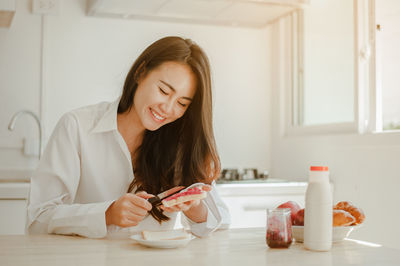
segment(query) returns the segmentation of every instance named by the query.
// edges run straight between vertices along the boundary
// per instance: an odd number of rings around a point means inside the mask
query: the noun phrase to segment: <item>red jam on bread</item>
[[[163,200],[162,201],[162,202],[165,207],[169,207],[185,202],[193,200],[202,199],[207,197],[207,192],[206,192],[202,190],[198,187],[194,187],[179,193],[173,195]]]

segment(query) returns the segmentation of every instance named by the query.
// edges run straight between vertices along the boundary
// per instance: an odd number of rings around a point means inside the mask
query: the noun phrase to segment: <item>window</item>
[[[400,0],[326,0],[312,2],[302,10],[297,11],[280,23],[278,30],[286,42],[284,48],[277,48],[281,56],[276,60],[291,65],[291,74],[281,72],[283,88],[285,92],[285,125],[287,134],[332,133],[343,133],[347,132],[360,133],[386,132],[400,129]]]
[[[396,0],[378,0],[371,6],[375,21],[371,26],[375,28],[375,52],[376,64],[375,68],[376,74],[377,122],[377,131],[400,130],[400,1]]]
[[[272,64],[279,69],[278,84],[284,93],[282,97],[285,102],[285,131],[286,135],[358,132],[358,112],[357,75],[358,54],[355,49],[357,41],[357,26],[355,22],[357,0],[326,0],[322,1],[313,1],[308,5],[284,18],[278,23],[273,31],[273,42],[280,39],[280,45],[273,46],[275,59]],[[292,73],[287,73],[289,68]]]
[[[303,90],[301,93],[303,97],[301,106],[303,107],[301,120],[303,126],[339,123],[354,122],[354,67],[355,63],[354,56],[354,13],[353,2],[348,0],[326,0],[322,1],[313,1],[304,10],[303,21],[298,22],[303,24],[303,39],[302,43],[303,47],[299,52],[303,52]]]

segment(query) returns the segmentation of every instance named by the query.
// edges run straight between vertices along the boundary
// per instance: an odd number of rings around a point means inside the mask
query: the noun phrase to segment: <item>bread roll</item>
[[[354,223],[351,225],[355,225],[360,224],[365,220],[365,216],[363,210],[355,206],[350,202],[346,201],[340,201],[342,202],[338,202],[334,207],[334,210],[343,210],[348,212],[356,219]]]
[[[342,210],[333,210],[333,226],[348,226],[352,224],[356,221],[355,217],[352,216],[349,212]]]

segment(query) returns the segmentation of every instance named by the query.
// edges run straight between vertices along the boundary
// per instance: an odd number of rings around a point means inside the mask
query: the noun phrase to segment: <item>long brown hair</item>
[[[213,131],[212,120],[212,98],[210,68],[208,58],[201,48],[189,39],[172,36],[160,39],[146,48],[133,64],[126,78],[121,99],[118,108],[118,113],[129,112],[133,105],[133,101],[138,84],[139,77],[147,74],[165,62],[180,62],[189,66],[197,78],[196,91],[192,102],[182,117],[154,131],[146,130],[141,144],[135,152],[134,173],[135,177],[129,187],[128,192],[144,191],[155,195],[163,191],[178,185],[187,186],[197,182],[210,183],[219,176],[220,168],[220,162],[216,147]],[[159,209],[153,207],[150,213],[159,223],[170,219]]]

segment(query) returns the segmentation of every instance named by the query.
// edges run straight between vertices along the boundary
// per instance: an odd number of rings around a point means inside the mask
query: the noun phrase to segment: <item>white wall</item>
[[[282,58],[276,57],[272,64],[277,67],[274,68],[272,94],[272,153],[271,160],[272,176],[279,178],[286,178],[291,180],[306,181],[308,176],[308,170],[311,165],[327,165],[330,169],[330,178],[334,185],[334,202],[346,200],[351,201],[366,212],[366,221],[360,229],[352,233],[352,238],[379,243],[392,247],[400,248],[398,240],[400,233],[400,227],[397,226],[400,216],[398,205],[400,201],[400,166],[399,162],[400,146],[400,133],[394,134],[344,134],[328,135],[318,134],[298,136],[287,136],[284,130],[286,125],[284,109],[285,93],[290,88],[289,77],[290,70],[285,68],[279,73],[280,65],[285,63]],[[283,48],[278,42],[284,22],[274,24],[272,28],[273,54],[280,55]],[[318,54],[311,54],[307,56],[318,56]],[[330,22],[335,25],[336,20]]]
[[[13,114],[21,109],[27,109],[32,110],[38,113],[39,109],[40,65],[40,17],[31,15],[26,1],[18,1],[17,11],[12,22],[11,28],[0,28],[0,104],[1,108],[0,117],[0,165],[3,167],[15,168],[26,167],[34,167],[37,160],[27,157],[23,157],[21,151],[23,138],[38,138],[37,127],[31,118],[22,117],[16,126],[15,133],[7,131],[8,123]],[[14,148],[19,146],[19,150]]]
[[[44,54],[43,87],[44,91],[42,119],[45,127],[45,138],[47,139],[61,115],[65,112],[84,105],[113,100],[120,94],[126,74],[136,57],[152,42],[167,35],[176,35],[191,38],[204,48],[210,59],[212,68],[214,91],[214,120],[216,137],[223,167],[257,167],[261,170],[270,169],[270,127],[269,76],[270,68],[268,59],[269,29],[253,29],[191,24],[167,23],[133,20],[86,17],[86,0],[63,0],[61,4],[60,14],[56,16],[45,16],[43,26],[43,44]],[[14,132],[7,132],[7,124],[13,113],[21,109],[28,109],[40,113],[40,50],[41,17],[31,13],[31,0],[17,0],[17,11],[10,29],[0,29],[0,87],[2,112],[0,116],[0,168],[15,168],[34,167],[36,161],[23,155],[21,149],[23,137],[37,137],[36,128],[29,117],[20,120]]]

